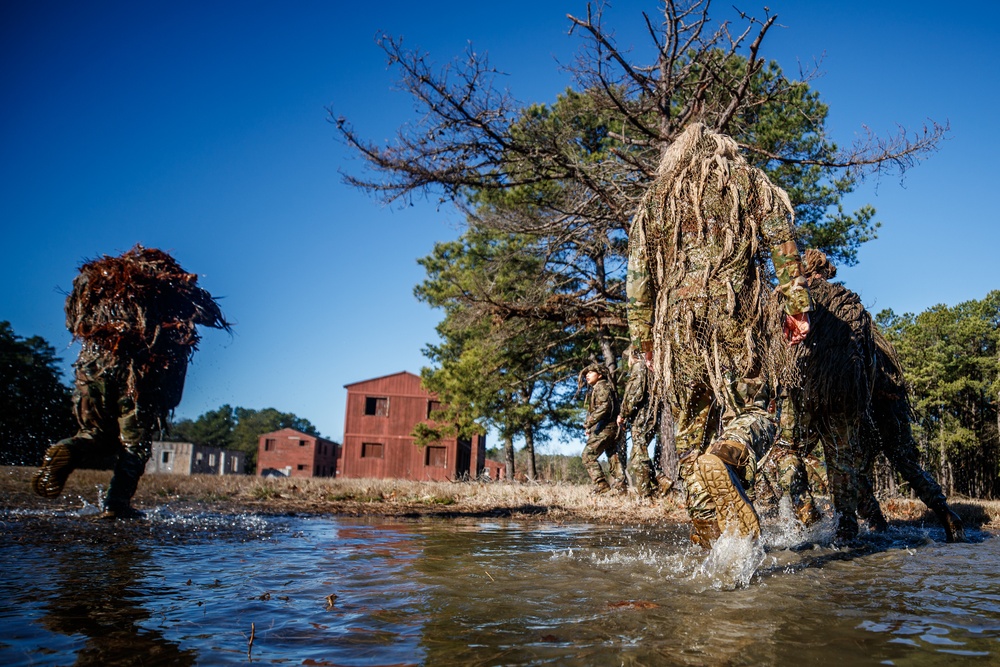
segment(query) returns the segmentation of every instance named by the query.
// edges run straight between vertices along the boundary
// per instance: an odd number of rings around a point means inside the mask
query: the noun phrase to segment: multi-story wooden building
[[[204,474],[221,475],[244,474],[245,453],[239,451],[199,445],[188,442],[177,442],[155,441],[152,444],[152,455],[146,465],[145,473],[185,474]]]
[[[260,435],[257,462],[257,475],[277,475],[289,477],[332,477],[336,475],[339,445],[335,442],[320,437],[309,435],[294,429],[286,428],[281,430]]]
[[[344,439],[341,455],[338,460],[337,475],[349,478],[396,478],[422,481],[457,479],[465,476],[478,477],[484,467],[486,451],[485,436],[476,436],[470,440],[450,438],[423,446],[415,445],[413,429],[420,422],[433,422],[433,414],[440,405],[436,396],[424,390],[418,376],[405,371],[390,375],[345,385],[347,392]]]

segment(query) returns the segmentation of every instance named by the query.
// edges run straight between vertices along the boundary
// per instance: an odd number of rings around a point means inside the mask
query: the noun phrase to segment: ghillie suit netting
[[[822,277],[812,279],[809,288],[813,306],[810,316],[810,333],[802,344],[793,346],[775,345],[773,358],[779,362],[778,381],[789,393],[798,399],[799,409],[811,414],[813,422],[835,416],[846,417],[852,421],[864,419],[869,408],[875,376],[875,328],[870,315],[857,294],[839,284],[828,282],[837,272],[822,252],[810,249],[804,253],[803,269],[806,275]],[[771,326],[781,326],[777,319]]]
[[[645,195],[633,223],[631,241],[641,245],[653,297],[654,396],[676,407],[682,406],[691,387],[708,384],[721,408],[731,395],[730,384],[743,377],[760,377],[768,373],[772,337],[781,337],[782,327],[772,328],[768,312],[775,304],[769,299],[776,276],[769,258],[774,248],[794,242],[793,210],[786,193],[770,182],[765,174],[747,163],[734,140],[697,124],[689,126],[665,151],[656,178]]]
[[[161,372],[183,373],[200,340],[196,325],[231,330],[212,294],[197,285],[197,275],[186,272],[167,252],[137,246],[117,257],[106,256],[85,263],[73,283],[73,289],[66,302],[67,327],[73,336],[83,342],[82,358],[88,355],[101,355],[128,365],[127,391],[133,395],[137,379]]]

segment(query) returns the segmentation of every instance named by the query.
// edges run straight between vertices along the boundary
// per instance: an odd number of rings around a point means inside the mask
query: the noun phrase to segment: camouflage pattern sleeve
[[[646,400],[646,387],[645,366],[642,361],[632,360],[621,403],[621,414],[625,420],[630,421],[634,419],[640,408]]]
[[[790,315],[797,315],[811,310],[811,302],[798,248],[794,238],[794,227],[785,212],[778,212],[765,221],[762,227],[765,237],[771,248],[771,257],[778,283],[776,290],[785,297],[785,312]]]
[[[629,234],[629,251],[626,286],[626,312],[631,340],[634,347],[645,352],[652,349],[653,296],[648,258],[643,215],[639,213],[632,224]]]

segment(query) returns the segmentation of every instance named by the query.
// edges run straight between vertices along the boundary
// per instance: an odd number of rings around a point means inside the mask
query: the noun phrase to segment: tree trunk
[[[515,478],[515,471],[514,448],[512,437],[508,435],[503,436],[505,462],[506,466],[506,480],[513,482]]]
[[[533,430],[529,428],[524,432],[525,444],[525,448],[527,455],[527,467],[528,465],[527,476],[530,481],[537,481],[536,464],[534,444],[534,437]]]

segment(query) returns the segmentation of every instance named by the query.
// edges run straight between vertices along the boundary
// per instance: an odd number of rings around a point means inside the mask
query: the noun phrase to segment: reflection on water
[[[854,549],[829,548],[825,525],[808,534],[794,534],[779,520],[766,527],[764,550],[729,537],[728,545],[707,555],[689,544],[686,526],[649,527],[539,524],[504,521],[387,521],[321,518],[201,515],[175,516],[162,509],[145,522],[125,525],[101,523],[87,517],[33,513],[0,513],[0,665],[104,665],[271,664],[310,665],[626,665],[893,664],[897,665],[998,664],[1000,652],[1000,540],[974,534],[978,544],[947,545],[922,529],[898,529],[883,537],[868,536]]]

